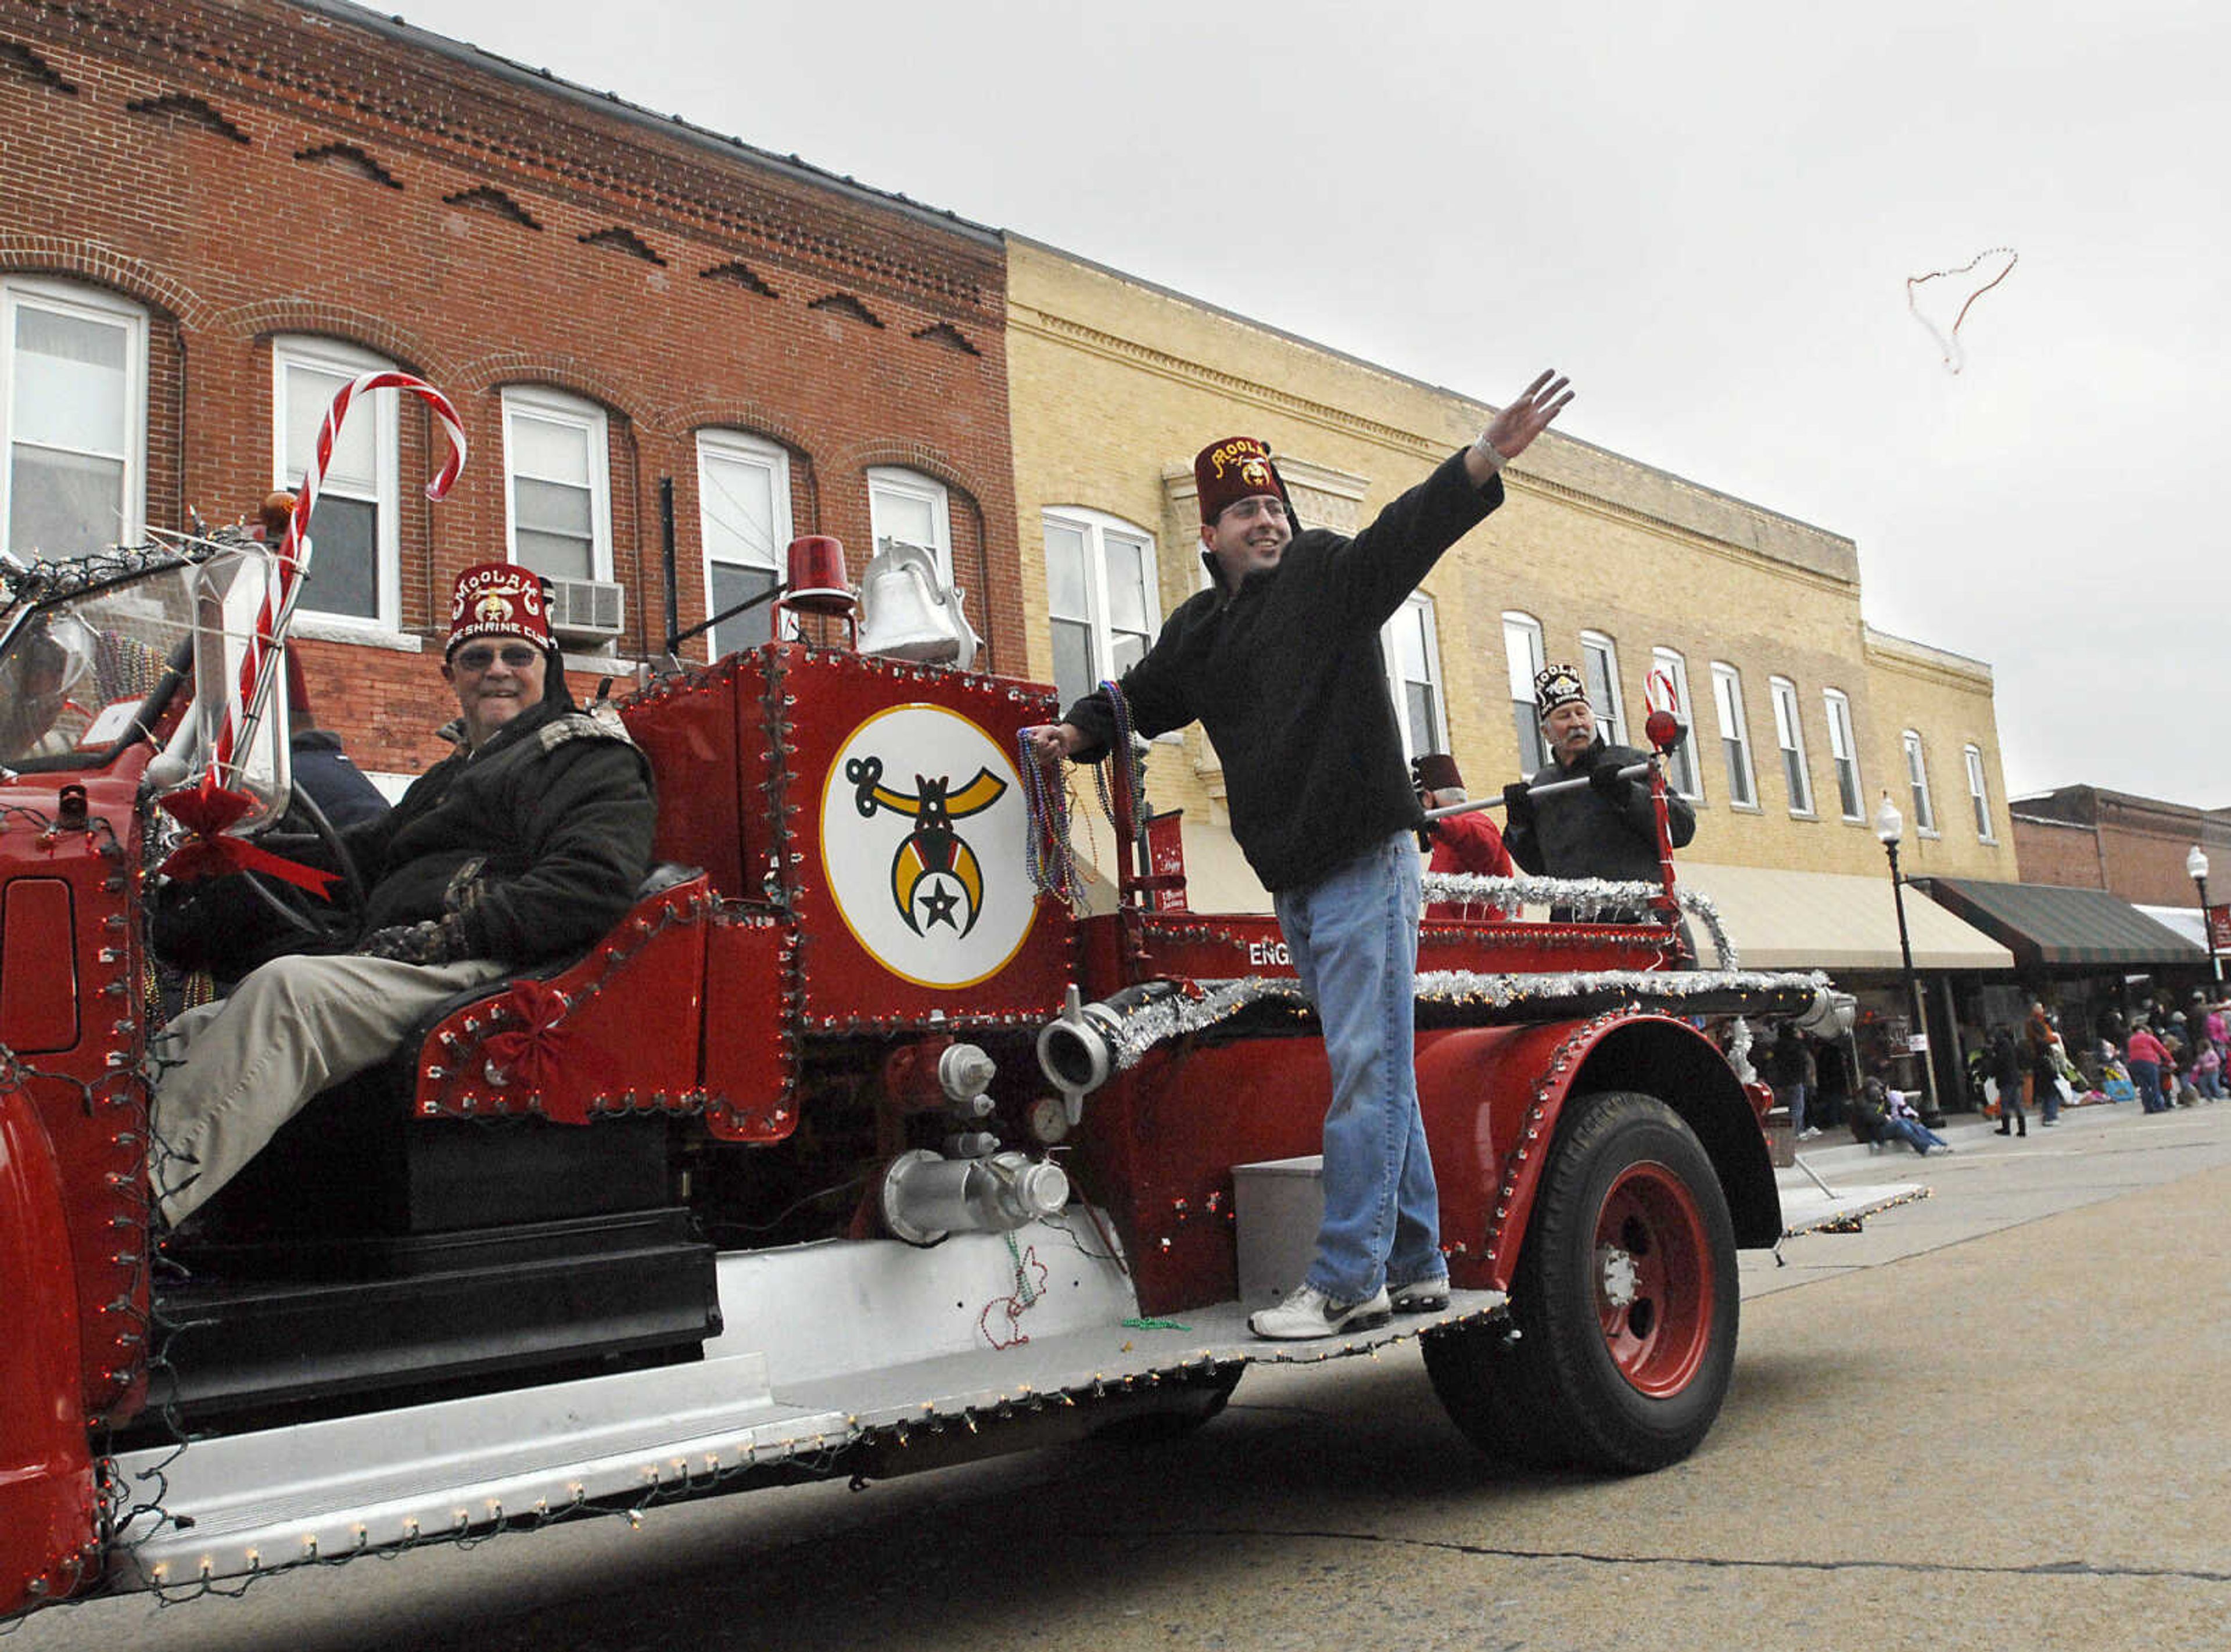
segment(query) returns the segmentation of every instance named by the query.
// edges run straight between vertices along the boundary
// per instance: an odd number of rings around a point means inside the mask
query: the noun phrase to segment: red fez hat
[[[1241,499],[1258,495],[1277,496],[1286,507],[1290,519],[1293,511],[1282,479],[1273,465],[1269,446],[1257,438],[1238,436],[1219,440],[1200,450],[1193,464],[1202,525],[1212,525],[1226,507]]]
[[[514,636],[524,637],[546,651],[555,647],[548,625],[547,603],[541,578],[533,571],[513,563],[497,562],[470,565],[458,575],[453,588],[449,632],[445,658],[466,641],[481,636]]]
[[[1424,753],[1413,760],[1413,777],[1418,790],[1432,792],[1464,789],[1464,782],[1452,756],[1443,753]]]

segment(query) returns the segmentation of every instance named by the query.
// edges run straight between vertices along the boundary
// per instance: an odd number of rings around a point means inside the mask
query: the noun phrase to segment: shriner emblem
[[[1027,814],[1012,757],[967,714],[943,706],[918,702],[894,707],[868,718],[841,741],[825,772],[819,810],[820,842],[828,891],[850,932],[880,965],[904,980],[941,990],[969,985],[997,974],[1024,945],[1037,915],[1038,896],[1026,874]]]

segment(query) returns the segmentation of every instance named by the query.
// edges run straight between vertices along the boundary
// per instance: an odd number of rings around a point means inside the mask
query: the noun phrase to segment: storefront
[[[2124,1016],[2157,987],[2182,993],[2207,978],[2208,962],[2205,948],[2115,895],[2101,889],[1938,877],[1914,882],[1944,909],[2003,945],[2014,955],[2014,975],[1977,984],[1959,1008],[1964,1024],[1976,1030],[2021,1023],[2034,997],[2057,1014],[2066,1046],[2082,1062],[2108,1010]]]
[[[1967,1107],[1961,1000],[1990,977],[2009,977],[2016,960],[2006,945],[1911,889],[1904,904],[1914,974],[1924,1007],[1922,1047],[1916,1049],[1912,991],[1905,978],[1896,900],[1887,875],[1878,877],[1678,861],[1679,883],[1712,899],[1737,965],[1743,968],[1821,971],[1859,1002],[1854,1038],[1820,1062],[1820,1082],[1827,1119],[1840,1116],[1839,1100],[1861,1075],[1879,1071],[1897,1088],[1925,1090],[1921,1058],[1930,1059],[1938,1107],[1955,1111]],[[1702,924],[1696,926],[1707,967],[1721,961]]]

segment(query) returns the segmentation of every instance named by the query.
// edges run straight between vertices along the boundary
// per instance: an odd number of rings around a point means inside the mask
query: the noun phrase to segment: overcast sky
[[[2221,502],[2203,490],[2220,463],[2231,353],[2224,117],[2231,23],[2191,0],[2075,5],[2055,0],[1888,0],[1859,10],[1741,0],[1711,3],[1120,4],[682,4],[674,0],[403,0],[405,20],[719,132],[1041,241],[1468,395],[1500,402],[1544,364],[1571,372],[1581,394],[1561,427],[1583,439],[1856,539],[1870,623],[1992,664],[2007,779],[2014,795],[2079,781],[2207,806],[2231,805],[2231,767],[2216,757],[2231,691],[2231,569]],[[1958,375],[1908,310],[1906,281],[2001,247],[2020,261],[1968,311]],[[2004,256],[1922,291],[1941,329]]]

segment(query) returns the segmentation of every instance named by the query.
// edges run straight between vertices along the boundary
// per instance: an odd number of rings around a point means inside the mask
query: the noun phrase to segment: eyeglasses
[[[499,656],[506,667],[515,671],[523,670],[534,665],[541,656],[539,650],[527,645],[509,645],[499,650],[487,646],[469,647],[459,650],[452,662],[456,668],[475,673],[485,672]]]

